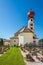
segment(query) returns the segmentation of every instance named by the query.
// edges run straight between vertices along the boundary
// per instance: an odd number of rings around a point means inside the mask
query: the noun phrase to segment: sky
[[[34,19],[35,33],[39,39],[43,38],[43,0],[0,0],[0,38],[9,39],[9,38],[14,36],[14,32],[15,33],[21,28],[24,26],[26,26],[27,28],[28,24],[28,18],[27,14],[30,10],[31,9],[34,11],[35,15]]]

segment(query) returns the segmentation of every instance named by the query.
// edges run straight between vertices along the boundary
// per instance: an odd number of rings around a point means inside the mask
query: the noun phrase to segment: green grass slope
[[[19,49],[20,48],[12,48],[8,51],[6,52],[8,53],[3,54],[0,58],[0,65],[25,65],[24,60],[23,62],[23,58]]]

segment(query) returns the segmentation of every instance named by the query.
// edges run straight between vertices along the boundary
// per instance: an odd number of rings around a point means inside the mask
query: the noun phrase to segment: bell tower
[[[34,31],[34,13],[31,9],[29,13],[28,11],[28,27],[33,33]]]

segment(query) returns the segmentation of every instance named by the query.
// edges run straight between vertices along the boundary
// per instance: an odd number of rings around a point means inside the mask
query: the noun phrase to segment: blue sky
[[[0,38],[6,38],[7,39],[13,36],[15,32],[16,32],[21,28],[24,26],[27,26],[28,22],[27,14],[29,10],[30,11],[31,8],[35,13],[34,23],[35,25],[35,32],[37,36],[39,39],[43,38],[43,0],[0,0]]]

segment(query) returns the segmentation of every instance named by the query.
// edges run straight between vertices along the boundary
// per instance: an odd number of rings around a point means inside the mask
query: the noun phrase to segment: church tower
[[[34,31],[34,13],[31,9],[29,13],[28,11],[28,27],[33,33]]]

